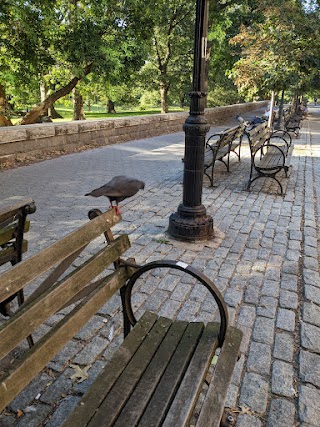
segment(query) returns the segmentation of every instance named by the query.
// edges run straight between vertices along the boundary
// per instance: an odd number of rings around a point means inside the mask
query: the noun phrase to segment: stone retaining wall
[[[8,127],[0,127],[0,168],[10,167],[17,164],[23,164],[66,153],[78,151],[95,147],[155,136],[168,133],[180,132],[189,113],[177,113],[161,114],[146,116],[137,116],[125,118],[105,119],[91,121],[78,121],[62,123],[50,123]],[[254,110],[268,103],[263,101],[254,103],[238,104],[222,107],[217,107],[206,110],[206,118],[211,125],[216,125],[235,115]]]

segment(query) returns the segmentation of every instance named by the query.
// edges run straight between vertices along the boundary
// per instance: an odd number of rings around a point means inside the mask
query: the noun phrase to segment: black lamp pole
[[[206,209],[202,204],[202,190],[203,180],[205,143],[206,135],[210,127],[204,115],[206,95],[204,91],[205,83],[205,64],[207,37],[208,21],[208,0],[197,0],[196,9],[196,20],[194,54],[193,83],[193,90],[190,95],[191,99],[190,104],[190,113],[184,125],[185,139],[184,171],[183,188],[183,201],[179,206],[177,212],[170,215],[168,232],[173,237],[180,240],[191,241],[198,241],[207,240],[213,237],[213,221],[212,217],[206,214]]]

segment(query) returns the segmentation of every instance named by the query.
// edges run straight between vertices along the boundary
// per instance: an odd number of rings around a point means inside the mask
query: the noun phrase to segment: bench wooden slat
[[[19,360],[13,364],[8,374],[0,379],[0,410],[4,409],[7,404],[24,388],[37,373],[41,371],[54,355],[58,353],[71,338],[75,336],[87,322],[121,286],[125,283],[127,276],[125,269],[119,269],[100,283],[97,289],[93,290],[92,294],[85,299],[80,303],[58,323],[42,338]]]
[[[41,294],[50,288],[61,276],[69,267],[74,260],[78,257],[85,247],[85,246],[72,254],[62,261],[48,276],[35,290],[27,299],[26,302],[19,308],[22,309],[26,304],[30,304],[34,300]]]
[[[130,243],[126,235],[121,235],[108,246],[104,248],[93,257],[77,269],[70,277],[46,291],[44,295],[40,295],[37,299],[28,304],[0,328],[0,357],[2,357],[10,351],[24,338],[30,334],[45,320],[60,309],[75,295],[109,265],[117,259],[130,247]],[[24,270],[23,262],[17,266]],[[22,323],[25,328],[20,328]]]
[[[26,206],[30,205],[34,206],[34,202],[33,199],[29,198],[22,201],[16,203],[10,204],[12,203],[0,207],[0,223],[7,220],[7,219],[12,218],[18,213],[20,209]]]
[[[99,407],[104,397],[110,390],[144,340],[158,318],[155,314],[146,311],[145,313],[126,338],[102,372],[98,378],[91,387],[88,393],[86,393],[82,399],[81,404],[73,414],[64,422],[63,427],[70,427],[74,426],[78,427],[82,427],[86,426],[94,414],[97,407]]]
[[[14,247],[8,247],[6,248],[1,250],[0,253],[0,265],[2,265],[13,260],[16,256],[16,251]],[[23,239],[23,240],[21,249],[23,254],[24,253],[28,250],[28,241],[25,239]]]
[[[206,373],[210,365],[216,349],[218,346],[219,323],[208,323],[202,335],[199,343],[186,373],[184,377],[183,381],[166,417],[162,427],[181,426],[188,425],[195,405],[203,385],[205,373]]]
[[[121,220],[121,216],[115,215],[114,210],[109,211],[97,217],[80,228],[42,251],[26,260],[22,263],[13,267],[2,275],[2,281],[0,289],[0,302],[4,300],[24,287],[34,279],[47,271],[52,267],[103,233],[105,230],[110,228]]]
[[[159,318],[125,369],[120,376],[117,381],[100,406],[98,410],[88,425],[91,427],[107,427],[112,426],[120,412],[139,380],[142,374],[149,364],[170,327],[172,323],[171,320],[164,318]]]
[[[136,426],[141,416],[160,380],[162,375],[166,368],[189,322],[179,321],[175,321],[169,330],[166,336],[162,342],[155,356],[146,370],[126,405],[121,412],[114,425],[114,427],[129,426]]]
[[[15,224],[13,224],[0,230],[0,246],[11,241],[12,240],[16,238],[16,233],[17,225]],[[30,221],[28,220],[25,221],[24,231],[25,233],[29,231],[30,227]]]
[[[139,423],[139,427],[152,427],[161,426],[177,389],[178,388],[204,328],[203,323],[189,323],[187,328],[165,372],[162,377],[160,382]]]
[[[197,427],[219,427],[224,408],[224,404],[236,361],[237,361],[239,355],[241,340],[243,335],[241,331],[230,326],[226,335],[224,344],[222,347],[214,373],[213,379],[210,383],[197,423]]]

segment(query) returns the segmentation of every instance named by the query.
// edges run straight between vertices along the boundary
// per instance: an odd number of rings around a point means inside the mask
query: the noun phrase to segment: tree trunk
[[[48,115],[53,119],[63,118],[64,117],[60,115],[56,110],[53,104],[52,105],[52,106],[48,108]]]
[[[74,111],[73,114],[73,120],[84,120],[86,119],[83,107],[83,98],[79,91],[75,88],[74,87],[73,94]]]
[[[274,113],[275,97],[275,93],[273,90],[271,96],[270,108],[268,122],[268,128],[271,129],[272,127],[273,122],[274,118]]]
[[[9,111],[10,109],[6,98],[4,86],[0,84],[0,126],[13,126],[9,116]]]
[[[278,113],[278,120],[275,127],[277,129],[281,129],[282,119],[283,121],[283,116],[284,98],[284,90],[282,90],[280,103]]]
[[[40,101],[41,103],[45,101],[45,100],[48,96],[48,90],[47,86],[45,82],[41,81],[40,84]],[[44,115],[48,116],[48,109],[47,109],[43,112],[43,116]]]
[[[168,95],[169,85],[168,85],[165,83],[161,82],[160,85],[161,106],[161,113],[163,114],[168,113]]]
[[[114,105],[114,103],[110,98],[107,103],[107,112],[110,113],[116,113]]]
[[[64,96],[70,93],[81,79],[80,77],[74,77],[69,83],[57,91],[48,96],[45,100],[35,107],[24,116],[20,124],[22,125],[35,123],[38,118],[50,107],[59,99]],[[84,72],[84,76],[90,73],[92,66],[92,62],[85,67]]]

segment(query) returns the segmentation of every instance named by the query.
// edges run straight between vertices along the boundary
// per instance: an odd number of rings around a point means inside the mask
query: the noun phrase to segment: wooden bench
[[[245,129],[245,124],[242,123],[232,128],[227,129],[222,132],[211,135],[206,142],[205,150],[204,173],[210,180],[210,185],[213,186],[213,177],[214,165],[217,160],[222,162],[226,166],[228,173],[230,169],[230,155],[232,152],[235,153],[240,162],[241,139]]]
[[[34,201],[31,199],[27,199],[20,202],[9,204],[0,208],[0,266],[9,263],[13,266],[22,260],[22,256],[27,250],[28,246],[28,242],[24,237],[25,233],[29,231],[30,221],[26,219],[28,215],[36,211],[36,207]],[[0,313],[5,316],[10,316],[10,302],[17,296],[19,306],[24,302],[23,288],[15,294],[0,303]]]
[[[245,136],[249,143],[251,158],[251,163],[250,176],[247,185],[247,189],[249,190],[253,182],[260,178],[272,178],[278,183],[282,196],[283,194],[283,187],[277,176],[279,172],[284,171],[286,177],[288,176],[293,148],[292,138],[288,132],[283,130],[279,130],[272,132],[268,127],[267,121],[245,131]]]
[[[286,131],[294,133],[296,137],[299,135],[300,129],[300,123],[303,118],[303,114],[293,113],[292,113],[290,108],[286,108],[283,112],[284,128]]]
[[[65,422],[63,426],[124,426],[143,425],[184,426],[192,416],[199,394],[206,388],[206,396],[197,417],[197,426],[218,426],[223,413],[227,390],[238,355],[242,335],[240,331],[228,325],[226,306],[217,288],[205,275],[183,262],[163,260],[150,263],[139,268],[132,259],[124,261],[121,257],[130,246],[128,236],[124,234],[114,238],[111,228],[122,219],[112,209],[102,214],[97,209],[90,212],[90,221],[77,230],[2,274],[0,281],[0,302],[34,282],[39,277],[43,277],[42,283],[36,287],[16,313],[0,327],[0,354],[3,362],[9,356],[10,362],[1,376],[0,395],[0,410],[4,409],[90,319],[119,290],[123,306],[124,331],[125,339],[74,411]],[[217,303],[220,315],[220,323],[207,323],[170,320],[147,311],[137,322],[131,304],[132,286],[156,268],[163,268],[183,274],[190,275],[206,288]],[[67,306],[70,310],[58,321],[28,350],[18,359],[12,361],[12,352],[26,336],[32,333],[56,313]],[[220,351],[211,381],[212,360],[218,347]]]

